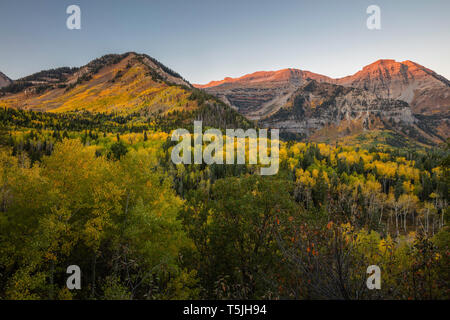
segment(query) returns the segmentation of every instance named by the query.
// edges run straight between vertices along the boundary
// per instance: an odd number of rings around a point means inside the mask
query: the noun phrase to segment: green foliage
[[[448,149],[422,151],[370,149],[309,143],[281,142],[279,174],[271,177],[258,176],[256,165],[174,165],[169,157],[173,145],[168,134],[159,130],[179,123],[185,114],[177,111],[148,125],[139,115],[123,115],[79,113],[57,115],[2,109],[0,118],[4,120],[0,137],[0,299],[372,299],[448,299],[449,238],[448,233]],[[65,286],[67,265],[78,264],[83,272],[82,290],[70,291]],[[382,290],[370,291],[365,288],[366,268],[374,263],[382,268]],[[214,109],[209,108],[196,114],[204,119],[214,118]]]
[[[195,274],[186,275],[179,265],[179,252],[182,247],[189,245],[189,241],[184,235],[181,224],[176,218],[183,202],[172,192],[171,183],[147,164],[155,163],[154,153],[143,150],[130,152],[119,162],[111,162],[102,157],[96,157],[94,149],[84,147],[78,140],[65,140],[56,146],[51,156],[44,158],[39,166],[21,167],[15,158],[2,153],[0,162],[4,173],[2,180],[4,209],[0,213],[2,286],[1,297],[15,299],[54,299],[63,294],[61,290],[65,289],[65,268],[73,261],[77,261],[86,276],[82,291],[74,293],[77,298],[119,297],[148,298],[176,298],[185,280],[187,288],[195,282]],[[192,296],[196,294],[196,290],[191,290]]]
[[[119,140],[112,145],[111,144],[111,149],[109,153],[108,154],[108,158],[111,159],[119,160],[124,156],[127,154],[128,150],[126,146],[123,142]]]
[[[218,294],[217,282],[221,278],[220,285],[229,287],[227,296],[233,298],[253,298],[267,296],[275,289],[269,285],[279,271],[279,261],[281,257],[277,251],[276,234],[282,220],[286,220],[295,213],[297,206],[290,196],[293,187],[284,181],[252,175],[246,177],[221,179],[216,181],[209,195],[201,191],[193,192],[182,215],[183,222],[188,234],[194,241],[198,252],[194,256],[193,260],[197,261],[199,273],[205,281],[203,285],[210,294]],[[197,259],[202,256],[209,259]]]

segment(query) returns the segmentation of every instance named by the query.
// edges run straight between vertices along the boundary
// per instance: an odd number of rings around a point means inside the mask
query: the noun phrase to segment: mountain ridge
[[[390,98],[402,100],[410,104],[415,113],[430,115],[437,112],[443,112],[447,113],[450,106],[450,81],[432,70],[425,67],[415,62],[408,60],[398,62],[392,59],[382,59],[364,67],[359,71],[352,75],[341,78],[335,79],[336,84],[364,89],[371,91],[384,98]]]
[[[149,122],[164,119],[171,119],[173,124],[184,125],[194,119],[204,120],[206,125],[216,125],[220,127],[240,125],[244,126],[251,125],[246,119],[217,98],[194,88],[191,84],[177,73],[146,54],[140,54],[132,52],[121,54],[109,54],[93,60],[84,66],[73,68],[63,67],[39,72],[15,81],[10,85],[0,89],[0,107],[55,113],[87,111],[97,113],[140,114],[144,120]]]
[[[338,78],[333,78],[320,74],[293,68],[284,69],[276,71],[259,71],[236,78],[227,77],[222,80],[214,81],[201,85],[197,84],[193,84],[194,87],[200,88],[222,97],[227,101],[232,104],[226,91],[229,86],[234,85],[233,90],[239,89],[235,87],[239,84],[249,85],[250,83],[254,85],[258,82],[271,81],[267,75],[275,75],[290,70],[296,73],[304,73],[314,80],[369,90],[375,93],[382,98],[390,98],[402,100],[410,104],[414,112],[427,115],[431,115],[437,112],[443,112],[447,114],[450,107],[450,81],[432,70],[410,60],[399,62],[393,59],[380,59],[367,65],[352,75]],[[255,77],[260,77],[259,81],[254,80]],[[253,81],[245,81],[249,79]]]
[[[14,81],[10,86],[1,89],[4,95],[0,101],[8,105],[12,105],[17,108],[33,109],[41,111],[69,111],[75,109],[86,109],[92,111],[111,111],[115,109],[121,109],[137,107],[146,103],[152,96],[151,92],[145,92],[150,88],[154,89],[153,93],[163,94],[174,84],[191,89],[191,85],[180,76],[148,56],[130,52],[123,54],[109,54],[93,60],[87,64],[78,68],[69,68],[65,67],[41,71]]]
[[[227,77],[222,80],[215,81],[211,81],[208,83],[203,85],[199,84],[194,84],[192,85],[198,88],[206,88],[220,85],[230,83],[234,83],[247,80],[248,79],[252,80],[256,78],[256,82],[261,81],[263,79],[270,80],[270,78],[280,80],[287,77],[288,74],[303,74],[308,77],[311,78],[332,80],[332,78],[305,70],[298,69],[294,68],[286,68],[274,71],[258,71],[239,77],[235,78]]]
[[[3,73],[0,70],[0,88],[5,87],[11,84],[12,82],[12,80]]]
[[[281,134],[306,137],[321,136],[322,131],[332,127],[339,137],[349,133],[349,128],[360,128],[357,130],[392,130],[406,136],[410,135],[425,143],[431,144],[443,141],[448,135],[448,119],[442,111],[431,113],[416,113],[412,103],[428,97],[436,89],[439,93],[450,86],[448,80],[431,70],[411,61],[397,62],[391,59],[382,59],[364,67],[354,75],[336,79],[308,71],[291,68],[274,71],[261,71],[235,78],[228,78],[201,86],[191,84],[180,75],[148,55],[129,52],[122,54],[109,54],[93,60],[83,66],[73,68],[65,67],[41,71],[14,81],[9,85],[0,89],[0,107],[59,113],[85,111],[97,113],[112,113],[141,115],[143,121],[173,118],[178,126],[195,120],[206,120],[205,124],[220,127],[241,125],[245,127],[252,126],[251,121],[257,121],[261,127],[279,128]],[[425,97],[414,92],[414,96],[404,94],[413,92],[411,88],[425,93]]]
[[[354,97],[350,99],[341,97],[337,100],[326,94],[315,98],[313,93],[304,91],[304,99],[311,101],[325,114],[331,104],[337,113],[336,105],[356,110],[368,103],[382,103],[384,107],[381,115],[376,115],[379,128],[388,128],[399,131],[395,125],[389,124],[387,120],[391,119],[389,104],[394,109],[400,106],[399,101],[404,102],[402,114],[407,118],[411,117],[405,113],[410,112],[415,121],[399,121],[410,128],[403,130],[425,141],[437,144],[449,137],[450,103],[450,81],[430,69],[410,60],[398,62],[393,59],[380,59],[362,68],[352,75],[339,78],[333,78],[307,71],[291,68],[274,71],[256,72],[236,78],[228,78],[203,85],[193,85],[218,97],[245,116],[268,127],[279,128],[286,133],[299,134],[309,136],[329,125],[340,126],[334,117],[327,116],[327,124],[310,114],[305,113],[303,120],[288,112],[295,112],[295,108],[289,108],[298,97],[299,90],[311,81],[340,86],[339,93],[348,88],[358,89],[359,98]],[[347,120],[363,130],[368,129],[363,122],[367,120],[367,116],[360,116]],[[367,109],[366,113],[373,113],[372,109]]]

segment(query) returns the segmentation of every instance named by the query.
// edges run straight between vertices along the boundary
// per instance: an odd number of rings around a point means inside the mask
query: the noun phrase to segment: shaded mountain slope
[[[12,82],[12,80],[6,76],[6,75],[1,72],[0,73],[0,88],[5,87],[11,84]]]
[[[203,119],[210,124],[220,124],[220,126],[250,124],[247,120],[216,98],[205,93],[199,92],[178,74],[149,56],[132,52],[119,55],[107,55],[92,61],[86,65],[79,68],[60,68],[40,72],[18,80],[1,90],[0,107],[8,107],[12,108],[48,112],[70,112],[87,111],[95,113],[119,113],[123,114],[138,113],[148,118],[163,117],[175,118],[182,117],[187,122],[195,118]]]

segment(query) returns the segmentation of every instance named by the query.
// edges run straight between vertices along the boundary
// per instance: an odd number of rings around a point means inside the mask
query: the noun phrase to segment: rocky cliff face
[[[439,113],[448,113],[450,109],[450,81],[431,70],[411,61],[396,62],[395,60],[378,60],[353,75],[334,80],[334,83],[346,86],[368,90],[383,98],[398,99],[409,103],[414,113],[428,115]]]
[[[450,81],[431,70],[412,61],[399,62],[385,59],[374,62],[353,75],[337,79],[306,71],[295,69],[287,69],[269,72],[257,72],[238,78],[226,78],[220,81],[213,81],[205,85],[193,85],[217,96],[218,96],[245,115],[251,118],[256,119],[269,115],[277,110],[279,106],[285,102],[294,91],[308,79],[367,90],[382,98],[402,100],[408,103],[416,114],[428,115],[443,114],[448,115],[450,110]]]
[[[385,121],[405,125],[413,125],[418,121],[413,115],[408,104],[400,100],[386,99],[380,98],[376,95],[366,90],[345,87],[327,83],[319,83],[313,80],[309,80],[292,94],[285,105],[276,112],[270,116],[261,120],[263,126],[274,128],[278,128],[286,132],[308,136],[326,126],[333,125],[339,126],[341,122],[356,121],[360,122],[363,128],[369,129],[374,124],[376,119],[378,123]]]
[[[5,75],[1,72],[0,73],[0,88],[5,87],[11,84],[12,82],[12,80],[10,79]]]
[[[216,95],[228,104],[238,110],[240,113],[253,120],[262,118],[274,113],[282,106],[283,106],[296,90],[308,79],[313,79],[319,82],[331,81],[332,79],[312,72],[295,69],[284,69],[277,71],[265,71],[257,72],[238,78],[226,78],[221,81],[213,81],[205,85],[193,85],[199,88],[205,89],[209,93]]]
[[[388,127],[393,130],[402,130],[408,134],[413,130],[417,136],[426,136],[426,141],[442,142],[449,136],[450,94],[450,81],[431,70],[411,61],[397,62],[393,60],[379,60],[367,66],[353,75],[337,79],[314,73],[295,69],[287,69],[269,72],[258,72],[238,78],[226,78],[220,81],[213,81],[205,85],[194,85],[220,98],[250,119],[257,120],[265,126],[280,128],[285,132],[304,135],[310,135],[326,126],[339,126],[342,121],[358,122],[361,129],[369,129],[375,125],[380,128]]]

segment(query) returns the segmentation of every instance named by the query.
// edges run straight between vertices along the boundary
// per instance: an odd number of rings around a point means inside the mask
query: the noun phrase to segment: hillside
[[[0,88],[5,87],[11,84],[12,82],[13,81],[6,76],[6,75],[1,72],[0,73]]]
[[[248,123],[244,118],[215,98],[204,93],[200,93],[178,74],[147,55],[139,54],[131,52],[119,55],[107,55],[92,61],[86,65],[79,68],[61,68],[43,71],[20,79],[1,90],[0,107],[57,113],[68,112],[88,111],[92,113],[114,113],[125,114],[138,113],[147,118],[164,117],[172,117],[182,112],[187,120],[200,117],[210,123],[225,126],[236,122],[241,123]]]

